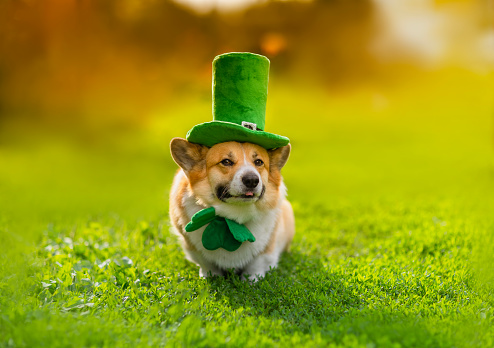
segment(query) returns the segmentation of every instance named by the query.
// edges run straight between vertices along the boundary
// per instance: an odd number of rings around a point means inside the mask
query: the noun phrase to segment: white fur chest
[[[237,205],[222,203],[214,206],[216,210],[217,215],[234,220],[245,225],[256,238],[255,242],[244,242],[237,250],[230,252],[222,248],[213,251],[205,249],[202,243],[202,235],[207,225],[193,232],[186,232],[189,240],[205,259],[223,269],[234,268],[242,268],[251,262],[254,258],[265,250],[271,238],[281,211],[279,203],[277,208],[264,212],[259,212],[255,205]],[[196,203],[196,199],[189,192],[184,195],[182,202],[189,219],[196,213],[203,208]]]

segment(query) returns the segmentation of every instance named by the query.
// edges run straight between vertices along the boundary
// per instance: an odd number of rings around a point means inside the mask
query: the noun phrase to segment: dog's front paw
[[[247,274],[249,273],[245,272],[241,274],[241,280],[244,281],[252,282],[252,283],[256,282],[260,280],[265,277],[265,272],[254,274],[256,275]]]
[[[204,268],[201,267],[199,271],[199,276],[203,278],[206,278],[214,276],[222,276],[223,274],[221,270],[212,269],[208,269]]]
[[[252,282],[256,282],[265,277],[266,273],[273,269],[275,269],[277,265],[277,257],[273,257],[273,255],[265,254],[259,256],[244,268],[242,275],[242,280],[247,280]]]

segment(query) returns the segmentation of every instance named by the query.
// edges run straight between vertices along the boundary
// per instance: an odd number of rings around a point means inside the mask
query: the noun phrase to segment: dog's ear
[[[170,148],[171,154],[174,160],[185,172],[187,174],[195,167],[200,167],[205,166],[205,160],[208,149],[207,147],[202,145],[191,143],[184,139],[180,138],[173,138],[170,144]]]
[[[277,169],[277,170],[281,170],[286,163],[289,157],[291,149],[291,145],[289,143],[288,145],[273,150],[269,150],[268,152],[270,160],[270,170]]]

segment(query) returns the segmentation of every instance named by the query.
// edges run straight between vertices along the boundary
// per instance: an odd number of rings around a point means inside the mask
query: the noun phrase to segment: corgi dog
[[[289,248],[295,232],[294,214],[291,205],[286,198],[286,188],[280,171],[288,160],[291,148],[289,144],[269,151],[253,143],[242,143],[233,141],[220,143],[210,147],[192,143],[180,138],[173,138],[170,144],[171,155],[180,168],[174,178],[170,195],[170,219],[175,233],[179,236],[186,258],[200,267],[199,274],[202,277],[225,275],[227,270],[232,269],[245,280],[256,281],[264,276],[272,268],[277,266],[281,253]],[[195,214],[208,207],[214,207],[217,215],[245,226],[255,238],[255,242],[245,241],[234,252],[222,248],[210,251],[203,246],[202,238],[207,225],[188,233],[185,228]]]

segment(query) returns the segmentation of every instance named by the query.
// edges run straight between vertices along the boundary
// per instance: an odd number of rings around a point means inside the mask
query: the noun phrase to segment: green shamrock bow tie
[[[232,220],[225,218],[216,215],[214,206],[199,211],[193,215],[191,221],[186,225],[185,230],[188,232],[192,232],[209,223],[202,235],[202,243],[206,250],[215,250],[219,248],[223,248],[228,251],[232,252],[238,249],[244,241],[254,242],[256,240],[253,234],[244,226]]]

